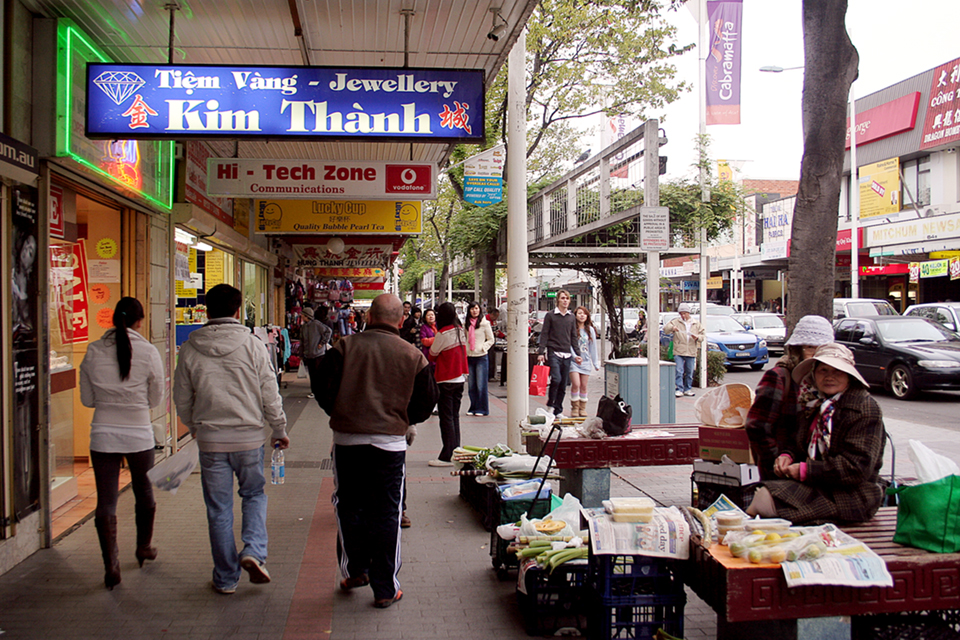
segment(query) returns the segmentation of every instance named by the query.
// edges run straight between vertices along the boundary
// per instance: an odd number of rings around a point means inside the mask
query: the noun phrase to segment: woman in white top
[[[597,333],[593,325],[589,311],[584,306],[578,306],[575,312],[579,348],[582,359],[581,363],[572,362],[570,375],[571,383],[571,417],[587,417],[586,407],[588,400],[588,379],[592,373],[599,370],[600,361],[598,356],[597,341]]]
[[[94,471],[97,493],[95,520],[105,567],[105,586],[110,590],[121,581],[117,543],[117,524],[116,511],[119,488],[119,473],[122,459],[126,457],[135,498],[135,516],[137,531],[136,557],[139,563],[157,558],[157,549],[151,545],[156,507],[151,484],[146,474],[154,464],[154,438],[149,409],[160,404],[164,395],[164,368],[158,349],[138,333],[144,318],[143,306],[136,298],[124,297],[117,303],[113,317],[114,328],[107,331],[101,339],[89,345],[80,367],[80,389],[82,405],[95,409],[90,432],[91,463]]]
[[[495,342],[492,328],[489,321],[482,315],[479,303],[472,301],[467,308],[465,323],[467,338],[468,384],[468,393],[470,404],[467,416],[489,416],[488,379],[489,367],[488,352]]]

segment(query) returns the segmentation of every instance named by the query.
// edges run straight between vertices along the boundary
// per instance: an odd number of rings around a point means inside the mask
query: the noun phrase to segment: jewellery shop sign
[[[419,68],[288,67],[90,63],[87,67],[86,137],[93,139],[144,139],[225,138],[436,141],[462,143],[484,141],[484,98],[483,71]]]

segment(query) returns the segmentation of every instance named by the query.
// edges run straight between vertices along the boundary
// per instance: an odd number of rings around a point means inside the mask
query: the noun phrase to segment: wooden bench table
[[[858,627],[856,615],[960,609],[960,554],[937,554],[897,544],[892,541],[896,525],[896,507],[884,507],[870,522],[840,528],[865,543],[885,561],[894,581],[893,587],[856,588],[840,586],[816,586],[788,588],[779,565],[753,565],[731,555],[726,546],[714,545],[708,550],[697,545],[688,564],[686,579],[689,586],[718,613],[718,640],[757,638],[784,640],[796,637],[796,619],[830,616],[854,616],[852,628],[856,633]]]
[[[558,445],[554,439],[547,445],[539,435],[528,435],[525,440],[528,453],[536,456],[542,451],[553,458],[555,467],[560,470],[565,492],[575,495],[584,507],[601,507],[601,501],[609,498],[610,484],[610,467],[623,467],[692,464],[700,454],[698,424],[652,424],[633,428],[628,435],[598,439],[582,438],[561,439]],[[668,432],[670,436],[658,436],[653,432]]]

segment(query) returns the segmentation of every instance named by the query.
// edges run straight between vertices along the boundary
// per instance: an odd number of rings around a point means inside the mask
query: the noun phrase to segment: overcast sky
[[[777,74],[758,72],[761,66],[800,67],[804,62],[800,0],[744,0],[741,99],[741,125],[710,125],[711,157],[745,161],[740,175],[757,179],[798,179],[802,148],[801,119],[802,68]],[[860,56],[859,78],[853,86],[856,96],[867,95],[956,58],[960,58],[960,0],[849,0],[846,23],[849,35]],[[694,144],[699,125],[698,80],[698,59],[694,49],[677,61],[678,74],[695,88],[659,115],[670,142],[660,152],[668,156],[668,179],[693,174]],[[678,28],[678,41],[683,44],[697,41],[696,23],[687,8],[667,15]],[[592,146],[595,153],[600,147],[598,135]]]

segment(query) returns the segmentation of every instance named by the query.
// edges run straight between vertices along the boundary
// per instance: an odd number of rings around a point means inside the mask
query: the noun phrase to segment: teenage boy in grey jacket
[[[233,594],[236,590],[242,568],[248,572],[252,583],[261,584],[271,581],[265,566],[267,554],[267,536],[266,523],[267,497],[264,492],[264,425],[271,429],[271,445],[285,450],[290,445],[276,377],[265,345],[239,322],[242,293],[231,285],[219,284],[206,293],[206,300],[209,322],[192,333],[181,348],[175,375],[173,396],[179,416],[198,442],[202,484],[214,565],[212,587],[220,594]],[[233,530],[233,475],[237,477],[242,502],[242,549],[238,555]]]

